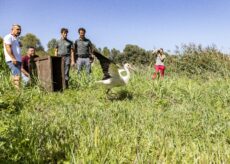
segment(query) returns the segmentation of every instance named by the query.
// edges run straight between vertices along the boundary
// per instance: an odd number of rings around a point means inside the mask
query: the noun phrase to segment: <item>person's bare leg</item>
[[[13,81],[13,85],[14,85],[16,89],[20,89],[20,76],[17,75],[12,77],[14,78],[12,79]]]
[[[152,77],[152,81],[153,80],[157,77],[157,72],[155,72]]]

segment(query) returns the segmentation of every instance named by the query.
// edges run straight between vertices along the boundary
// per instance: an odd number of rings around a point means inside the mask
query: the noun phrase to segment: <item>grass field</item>
[[[113,89],[113,95],[106,96],[105,89],[101,86],[97,86],[94,81],[101,78],[99,70],[94,71],[91,79],[88,83],[86,79],[78,80],[75,72],[71,72],[72,79],[70,83],[71,87],[63,92],[48,93],[37,86],[25,88],[18,91],[14,90],[9,83],[8,77],[1,73],[0,94],[0,160],[7,162],[40,163],[160,163],[230,163],[230,78],[224,78],[217,75],[207,74],[191,77],[170,72],[170,76],[166,76],[164,80],[147,80],[153,70],[150,68],[138,69],[132,76],[130,83],[125,87]]]

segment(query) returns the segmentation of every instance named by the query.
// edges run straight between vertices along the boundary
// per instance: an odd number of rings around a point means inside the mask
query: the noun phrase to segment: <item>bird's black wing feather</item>
[[[118,68],[119,68],[113,61],[107,58],[100,53],[96,51],[93,52],[93,53],[99,61],[104,75],[103,79],[106,79],[111,77],[114,72],[112,72],[110,71],[110,67],[114,67],[114,66]]]

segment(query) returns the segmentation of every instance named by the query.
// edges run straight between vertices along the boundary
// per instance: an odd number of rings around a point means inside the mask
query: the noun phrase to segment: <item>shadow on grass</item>
[[[112,93],[108,95],[107,96],[108,100],[113,101],[119,101],[128,100],[132,100],[133,98],[133,93],[126,90],[122,90],[117,93]]]

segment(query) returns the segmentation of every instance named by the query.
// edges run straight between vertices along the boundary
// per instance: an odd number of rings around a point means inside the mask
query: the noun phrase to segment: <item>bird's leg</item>
[[[111,99],[110,94],[109,94],[111,90],[112,89],[107,89],[106,93],[106,97],[109,99]]]
[[[109,94],[110,90],[111,91],[110,87],[106,92],[106,94]]]

